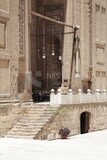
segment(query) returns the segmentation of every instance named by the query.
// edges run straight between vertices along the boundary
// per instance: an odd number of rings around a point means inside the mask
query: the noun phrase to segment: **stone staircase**
[[[38,133],[39,132],[40,132],[46,123],[50,121],[52,117],[55,113],[57,109],[57,107],[51,107],[47,104],[34,104],[31,106],[26,106],[28,107],[23,106],[25,107],[26,111],[22,118],[18,121],[16,125],[11,129],[5,137],[12,138],[24,138],[33,139]]]

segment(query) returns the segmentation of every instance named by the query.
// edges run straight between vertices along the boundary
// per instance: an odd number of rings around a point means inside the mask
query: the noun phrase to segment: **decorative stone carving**
[[[11,97],[15,99],[17,99],[17,73],[16,75],[17,71],[17,67],[13,65],[11,67],[11,72],[10,70],[11,74]]]
[[[19,0],[19,51],[20,55],[24,54],[24,0]]]

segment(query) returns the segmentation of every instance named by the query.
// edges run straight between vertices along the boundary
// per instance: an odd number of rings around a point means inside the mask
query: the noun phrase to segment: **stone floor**
[[[103,130],[105,131],[99,131],[82,135],[73,136],[68,139],[64,140],[62,140],[60,139],[51,141],[45,140],[44,141],[38,140],[22,139],[0,138],[0,160],[107,160],[107,130]]]

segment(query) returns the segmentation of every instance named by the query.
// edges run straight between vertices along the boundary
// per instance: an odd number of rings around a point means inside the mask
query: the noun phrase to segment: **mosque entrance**
[[[90,128],[90,121],[91,113],[89,112],[83,112],[82,114],[81,112],[80,119],[80,132],[81,134],[88,133]]]
[[[34,94],[38,94],[39,93],[43,95],[49,95],[52,88],[56,90],[62,85],[62,60],[63,54],[62,56],[63,50],[63,46],[64,30],[64,26],[50,21],[48,21],[40,17],[32,17],[32,24],[35,26],[32,26],[31,37],[31,42],[32,62],[32,72],[34,81],[33,82],[32,90]],[[36,12],[53,19],[58,20],[64,22],[65,20],[64,15],[66,2],[63,0],[56,1],[52,0],[49,4],[49,1],[45,0],[37,0],[36,7]],[[32,6],[32,10],[35,10],[33,4]]]

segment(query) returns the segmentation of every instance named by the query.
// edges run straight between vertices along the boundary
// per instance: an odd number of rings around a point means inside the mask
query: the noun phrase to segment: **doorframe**
[[[80,133],[83,134],[88,133],[90,129],[90,125],[91,113],[87,111],[85,111],[81,113],[80,116]]]

